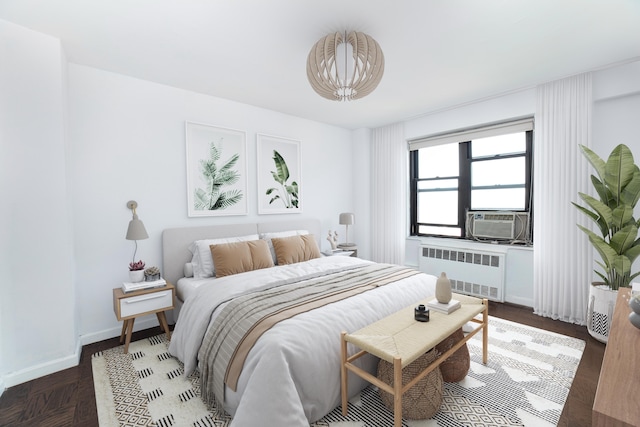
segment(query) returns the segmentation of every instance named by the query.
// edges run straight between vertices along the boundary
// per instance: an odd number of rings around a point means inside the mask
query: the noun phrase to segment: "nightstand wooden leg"
[[[164,331],[169,341],[171,339],[171,335],[166,317],[164,310],[163,312],[160,312],[156,313],[159,322],[161,327]]]
[[[119,342],[121,344],[123,344],[125,336],[127,323],[129,321],[125,320],[123,322],[122,329]]]
[[[125,339],[124,353],[127,354],[128,352],[128,347],[131,341],[131,337],[134,324],[135,318],[132,318],[124,321],[127,322],[126,341]]]

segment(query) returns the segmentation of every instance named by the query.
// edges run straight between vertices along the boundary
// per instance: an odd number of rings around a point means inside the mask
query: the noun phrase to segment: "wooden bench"
[[[394,399],[394,427],[402,426],[402,395],[421,379],[436,368],[478,332],[483,330],[483,364],[487,362],[488,316],[488,300],[453,293],[453,298],[461,301],[461,308],[447,315],[430,309],[430,322],[419,322],[414,319],[414,308],[419,304],[425,304],[433,298],[433,295],[363,328],[353,333],[341,332],[341,391],[343,415],[347,415],[348,407],[348,370],[392,395]],[[438,344],[468,322],[476,322],[479,326],[469,333],[460,341],[436,359],[412,380],[403,386],[402,381],[402,369]],[[366,354],[371,354],[393,364],[394,370],[393,387],[380,380],[375,376],[352,363]],[[348,357],[347,342],[362,350]],[[482,320],[474,318],[482,312]]]

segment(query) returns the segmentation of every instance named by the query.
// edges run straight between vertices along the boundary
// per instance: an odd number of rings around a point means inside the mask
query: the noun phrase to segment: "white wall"
[[[83,344],[119,335],[121,326],[114,316],[111,299],[111,291],[127,278],[127,266],[133,255],[134,243],[124,239],[131,211],[125,207],[128,200],[136,200],[139,205],[137,212],[149,234],[149,239],[138,242],[137,258],[161,267],[161,231],[169,227],[271,220],[304,217],[321,218],[324,234],[329,229],[344,229],[338,223],[338,213],[355,208],[350,173],[353,160],[351,131],[270,111],[70,63],[69,70],[69,109],[71,152],[71,173],[74,197],[78,299],[80,318],[79,330]],[[192,218],[187,217],[185,146],[185,120],[246,131],[249,174],[248,216]],[[288,215],[258,215],[256,188],[256,133],[263,133],[301,140],[303,213]],[[154,316],[147,316],[148,322],[136,322],[136,330],[157,324]]]
[[[350,240],[354,241],[358,246],[358,257],[366,259],[370,259],[371,255],[371,234],[376,231],[371,229],[371,213],[370,209],[372,172],[370,167],[371,145],[372,129],[359,129],[352,132],[352,164],[349,170],[344,172],[349,178],[354,192],[352,202],[352,210],[355,215],[355,223],[350,229]]]
[[[65,60],[58,40],[0,20],[0,57],[2,61],[0,68],[0,182],[2,186],[2,234],[0,238],[1,257],[0,334],[0,384],[8,387],[35,377],[77,364],[79,353],[76,328],[76,310],[70,205],[71,199],[68,188],[65,131]]]
[[[640,165],[640,61],[595,73],[594,78],[593,136],[593,148],[605,161],[610,153],[618,144],[625,144],[631,149],[636,165]],[[631,269],[632,273],[640,271],[640,260],[636,259]],[[640,203],[635,207],[634,216],[637,220],[640,216]],[[594,259],[599,261],[600,257],[594,250]],[[601,280],[594,273],[593,280]],[[633,282],[640,282],[637,277]]]

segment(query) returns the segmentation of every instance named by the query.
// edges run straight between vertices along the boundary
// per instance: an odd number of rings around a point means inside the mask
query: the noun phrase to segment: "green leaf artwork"
[[[235,189],[225,191],[223,188],[234,184],[240,179],[240,175],[234,168],[239,159],[239,153],[234,154],[220,165],[218,164],[221,158],[221,148],[213,142],[211,142],[209,152],[210,158],[200,160],[200,169],[205,186],[204,188],[194,188],[194,208],[197,210],[223,210],[239,202],[243,197],[242,191]]]
[[[299,202],[299,187],[297,182],[293,181],[289,184],[286,182],[290,179],[289,170],[285,160],[275,149],[273,152],[273,158],[276,170],[270,172],[275,182],[280,185],[276,187],[271,187],[266,190],[266,195],[271,197],[269,203],[270,205],[278,200],[282,202],[287,209],[298,208]]]

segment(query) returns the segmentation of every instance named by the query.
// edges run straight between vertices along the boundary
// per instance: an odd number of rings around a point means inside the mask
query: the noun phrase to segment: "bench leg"
[[[483,304],[485,307],[483,313],[483,340],[482,338],[483,346],[483,351],[482,356],[483,360],[483,364],[486,364],[488,359],[488,300],[483,298]]]
[[[341,333],[341,388],[342,412],[343,416],[346,416],[348,411],[348,395],[347,369],[345,365],[347,361],[347,343],[345,340],[346,331]]]
[[[393,363],[394,367],[394,427],[402,427],[402,391],[403,387],[402,380],[402,364],[400,358],[395,358]]]

